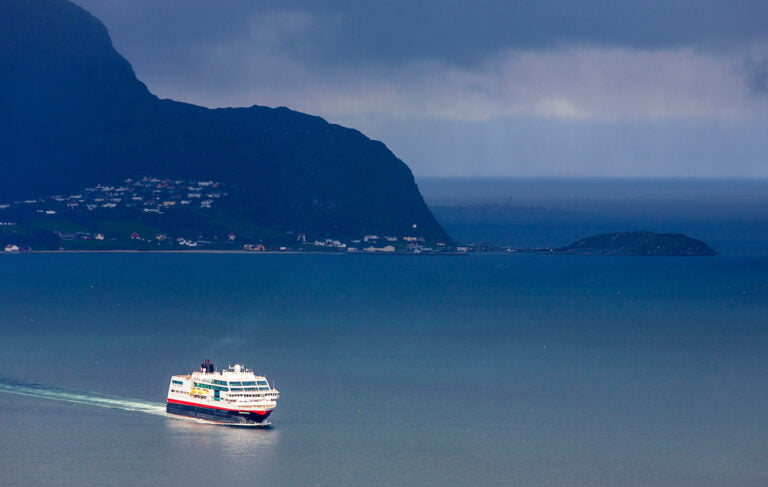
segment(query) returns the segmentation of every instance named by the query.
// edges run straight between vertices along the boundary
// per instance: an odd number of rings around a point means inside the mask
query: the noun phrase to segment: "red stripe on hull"
[[[204,404],[197,403],[184,401],[168,398],[167,402],[171,403],[207,408],[238,412],[249,412],[261,415],[267,415],[271,411],[244,410],[242,409],[233,409],[215,406],[211,406]]]

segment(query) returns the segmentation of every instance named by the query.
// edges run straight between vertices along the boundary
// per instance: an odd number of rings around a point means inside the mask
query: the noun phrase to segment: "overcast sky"
[[[382,140],[420,176],[535,176],[768,177],[768,0],[664,0],[622,1],[618,0],[462,1],[338,0],[270,1],[246,0],[74,0],[106,23],[117,49],[131,62],[137,74],[157,96],[213,107],[261,105],[285,106],[362,130],[369,137]]]

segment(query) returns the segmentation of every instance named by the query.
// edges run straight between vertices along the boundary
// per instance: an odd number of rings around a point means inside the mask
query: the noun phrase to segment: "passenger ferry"
[[[265,377],[256,375],[250,370],[239,364],[232,366],[220,371],[216,371],[211,361],[206,359],[201,365],[200,371],[185,375],[172,375],[167,398],[167,412],[171,414],[190,417],[216,423],[239,425],[264,425],[267,418],[275,407],[280,392],[269,385]]]

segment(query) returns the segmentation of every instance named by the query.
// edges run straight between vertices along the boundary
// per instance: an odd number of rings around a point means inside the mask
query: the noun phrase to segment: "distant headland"
[[[650,256],[709,256],[718,254],[709,245],[700,240],[694,239],[680,233],[655,233],[648,231],[629,231],[596,235],[581,239],[561,248],[521,249],[513,249],[513,251],[533,253],[575,255],[627,255]]]
[[[135,75],[130,64],[114,48],[105,26],[88,12],[67,0],[3,0],[0,18],[0,126],[0,208],[0,221],[15,223],[35,242],[48,239],[46,245],[57,245],[49,231],[58,231],[63,242],[101,234],[106,242],[126,232],[155,242],[164,235],[201,243],[227,240],[236,233],[238,242],[279,246],[302,235],[314,242],[352,241],[370,235],[413,238],[427,248],[452,241],[425,204],[408,166],[379,141],[372,140],[356,130],[282,107],[208,108],[155,97]],[[121,187],[127,178],[135,180],[148,176],[162,183],[181,181],[180,185],[197,187],[200,182],[214,181],[218,188],[187,189],[176,195],[166,186],[156,188],[161,199],[157,205],[144,194],[129,194],[135,206],[132,210],[121,195],[85,193],[85,188]],[[50,225],[56,219],[72,223]]]

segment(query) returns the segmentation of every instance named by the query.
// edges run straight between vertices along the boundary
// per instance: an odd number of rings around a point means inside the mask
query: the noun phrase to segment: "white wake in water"
[[[163,416],[167,416],[165,404],[126,398],[115,397],[84,391],[72,390],[31,383],[0,377],[0,392],[9,393],[86,405],[144,413]]]
[[[161,403],[111,396],[90,392],[55,387],[26,382],[5,377],[0,377],[0,393],[9,393],[72,403],[135,412],[140,412],[190,422],[206,424],[221,424],[226,426],[245,427],[256,427],[261,428],[268,427],[272,424],[268,422],[253,424],[223,424],[196,418],[180,416],[166,413],[166,405]]]

